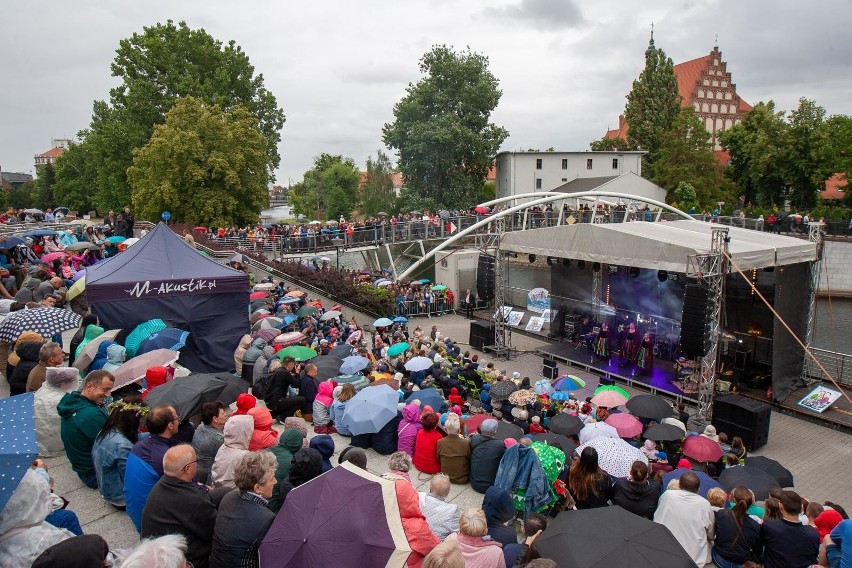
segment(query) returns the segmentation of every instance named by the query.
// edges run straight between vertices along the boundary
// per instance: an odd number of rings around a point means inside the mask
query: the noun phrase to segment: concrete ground
[[[768,456],[781,462],[795,475],[797,492],[810,499],[835,501],[847,508],[852,507],[852,482],[845,472],[852,460],[852,437],[799,419],[773,412],[771,420],[769,443],[753,454]],[[54,479],[56,492],[70,500],[69,508],[77,513],[85,532],[101,534],[115,550],[132,546],[138,541],[138,535],[126,514],[103,502],[97,492],[84,486],[71,470],[67,459],[61,457],[47,460],[50,472]],[[534,349],[541,345],[541,341],[517,333],[513,337],[514,346],[520,351],[511,361],[494,361],[498,368],[533,378],[539,377],[541,369],[541,357],[534,354]],[[442,334],[463,343],[468,339],[469,321],[460,316],[449,315],[441,317],[414,320],[409,324],[411,329],[418,324],[427,332],[434,324]],[[450,500],[463,508],[480,506],[483,498],[466,484],[452,487]],[[581,398],[588,396],[599,384],[595,377],[579,370],[561,366],[560,371],[575,374],[587,380],[587,389],[576,394]],[[367,449],[369,470],[378,474],[385,472],[387,458]],[[416,471],[412,471],[412,481],[419,490],[426,490],[429,480],[421,480]],[[349,444],[347,439],[335,434],[336,455]],[[493,361],[492,357],[479,352],[481,361]],[[6,395],[9,386],[4,384]]]

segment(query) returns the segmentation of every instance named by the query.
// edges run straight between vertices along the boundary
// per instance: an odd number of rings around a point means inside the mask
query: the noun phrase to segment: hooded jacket
[[[242,363],[245,365],[253,365],[262,354],[263,350],[268,344],[262,339],[259,338],[254,340],[249,348],[243,356]]]
[[[247,452],[254,428],[254,422],[251,416],[232,416],[226,422],[224,428],[224,441],[217,453],[211,469],[211,476],[214,486],[235,488],[234,479],[234,470],[240,460]]]
[[[351,436],[351,432],[343,423],[343,417],[348,401],[340,401],[339,399],[335,398],[332,403],[330,411],[330,417],[338,434],[345,436]]]
[[[97,370],[101,370],[108,363],[108,352],[109,348],[117,344],[111,340],[103,340],[98,346],[97,352],[88,368],[87,372],[91,372]]]
[[[635,514],[652,520],[661,494],[661,483],[655,479],[650,478],[641,483],[632,482],[627,478],[618,478],[615,484],[612,501],[614,505],[618,505]]]
[[[29,373],[39,364],[39,352],[43,342],[28,341],[20,344],[15,350],[20,360],[15,366],[14,371],[9,379],[10,389],[10,395],[23,394],[26,390]]]
[[[54,457],[60,455],[65,451],[61,436],[61,420],[56,408],[60,401],[67,392],[76,390],[76,384],[68,385],[63,387],[61,382],[54,383],[49,377],[42,386],[34,394],[34,416],[36,435],[40,457]]]
[[[480,493],[485,493],[494,483],[502,457],[506,450],[504,441],[479,435],[472,435],[471,440],[471,459],[470,480],[471,488]]]
[[[248,410],[247,415],[253,418],[253,430],[249,445],[249,451],[257,451],[266,449],[276,445],[278,441],[278,432],[272,429],[273,420],[270,411],[265,407],[256,407]]]
[[[124,363],[126,356],[126,351],[125,347],[116,343],[111,344],[113,345],[109,345],[106,351],[106,363],[103,365],[102,369],[111,373],[120,367]]]
[[[293,487],[297,487],[313,479],[322,473],[323,459],[321,454],[315,448],[302,448],[294,454],[289,474],[289,481]]]
[[[508,527],[505,523],[514,518],[516,511],[511,497],[507,491],[497,486],[492,486],[486,492],[483,501],[482,508],[485,514],[488,526],[488,533],[494,541],[501,543],[503,546],[513,543],[517,543],[517,535],[513,527]]]
[[[516,444],[506,449],[502,458],[495,478],[494,485],[510,492],[518,488],[525,489],[525,515],[532,511],[536,511],[549,504],[552,499],[550,484],[536,452],[532,447],[520,444]]]
[[[251,335],[247,334],[241,338],[238,346],[235,351],[234,355],[235,369],[238,374],[242,374],[242,366],[243,358],[246,352],[251,345],[252,341]]]
[[[270,450],[275,456],[278,463],[275,475],[277,480],[276,484],[273,488],[273,492],[269,502],[269,507],[272,511],[277,513],[283,503],[283,499],[280,491],[282,484],[289,481],[289,475],[294,455],[302,448],[303,444],[304,436],[299,430],[293,429],[287,429],[281,433],[278,445],[271,448]]]
[[[403,480],[395,480],[395,486],[401,519],[404,531],[410,547],[412,551],[407,560],[408,567],[420,568],[424,557],[430,553],[440,542],[438,538],[431,530],[420,508],[418,494],[410,482]]]
[[[105,331],[102,327],[92,324],[87,327],[85,332],[83,341],[78,345],[75,354],[75,358],[79,358],[80,355],[87,344],[92,340],[103,334]]]
[[[118,507],[125,506],[124,484],[127,460],[133,446],[132,442],[118,429],[112,429],[103,437],[95,440],[92,451],[93,464],[96,471],[99,491],[104,500]]]
[[[326,426],[331,422],[330,408],[332,401],[332,393],[335,385],[329,381],[324,381],[319,384],[317,393],[314,399],[313,406],[313,422],[315,426]]]
[[[329,471],[332,467],[330,460],[335,450],[334,440],[328,435],[319,435],[314,437],[310,440],[309,447],[318,451],[322,457],[322,473]]]
[[[77,392],[69,392],[63,396],[57,406],[57,410],[61,420],[61,437],[68,458],[73,470],[81,477],[89,477],[95,474],[91,451],[96,437],[107,420],[108,416],[104,408],[96,404]]]
[[[402,420],[399,424],[398,429],[398,438],[397,447],[398,451],[404,451],[413,457],[417,433],[422,429],[422,425],[420,421],[420,407],[416,404],[411,403],[405,406],[402,411]]]

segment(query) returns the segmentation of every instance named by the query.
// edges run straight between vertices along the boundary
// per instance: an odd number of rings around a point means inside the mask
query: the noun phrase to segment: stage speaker
[[[765,445],[768,441],[771,412],[771,406],[764,402],[734,394],[715,397],[712,423],[719,432],[725,432],[728,436],[729,443],[735,435],[741,437],[749,451],[757,449]]]
[[[713,307],[710,300],[709,288],[703,285],[695,284],[686,284],[681,324],[680,347],[682,352],[689,357],[703,357],[709,350],[711,342],[712,323],[711,318]]]
[[[496,260],[494,256],[480,253],[478,262],[477,273],[477,294],[478,298],[485,302],[491,302],[494,298],[495,274],[495,264]]]
[[[471,321],[470,328],[469,343],[472,348],[482,351],[485,346],[494,344],[494,326],[490,322],[476,321]]]
[[[542,376],[547,379],[554,380],[558,377],[559,373],[557,361],[553,359],[544,359],[543,363],[542,372]]]
[[[615,379],[611,377],[603,376],[601,376],[599,380],[599,385],[602,386],[611,386],[615,385]]]
[[[751,362],[752,358],[752,350],[740,350],[738,349],[735,353],[735,363],[734,368],[737,370],[743,371],[747,369]]]

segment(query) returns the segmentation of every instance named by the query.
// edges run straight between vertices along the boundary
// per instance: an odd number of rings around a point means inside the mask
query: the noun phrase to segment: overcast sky
[[[800,96],[814,99],[831,114],[852,114],[852,45],[848,34],[852,20],[852,0],[823,0],[817,6],[794,0],[578,1],[574,0],[452,1],[447,0],[183,1],[163,0],[139,2],[65,0],[58,2],[9,2],[4,5],[0,52],[0,166],[5,171],[33,172],[33,156],[49,149],[51,138],[73,137],[89,124],[93,99],[105,99],[116,80],[110,76],[109,65],[120,40],[157,22],[185,20],[191,28],[202,27],[223,43],[232,39],[242,46],[287,115],[280,144],[281,164],[277,174],[279,184],[299,181],[315,155],[324,152],[349,156],[360,166],[381,147],[381,126],[392,119],[392,107],[405,93],[406,85],[419,79],[418,59],[435,44],[466,46],[489,57],[491,71],[499,80],[503,96],[491,119],[511,132],[503,150],[554,147],[558,150],[588,150],[588,143],[616,125],[633,79],[641,72],[651,21],[655,22],[655,42],[677,63],[708,54],[716,36],[740,96],[751,104],[772,98],[780,109],[794,109]]]

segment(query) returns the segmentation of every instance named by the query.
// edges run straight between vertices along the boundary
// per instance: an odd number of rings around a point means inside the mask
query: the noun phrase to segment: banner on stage
[[[518,311],[511,311],[508,316],[507,320],[507,324],[512,327],[517,327],[519,326],[524,315],[524,312]]]
[[[541,319],[543,319],[545,323],[548,323],[555,319],[556,312],[553,310],[547,309],[549,310],[544,310],[541,314]]]
[[[544,325],[545,321],[545,317],[532,316],[529,320],[525,328],[526,331],[539,332],[541,331]]]
[[[505,322],[512,311],[512,306],[502,306],[498,307],[494,314],[493,318],[496,320],[500,320],[501,319]]]
[[[797,403],[802,406],[814,412],[821,413],[830,407],[836,400],[842,396],[842,392],[820,385],[815,388]]]
[[[543,288],[534,288],[527,293],[527,310],[541,314],[542,314],[547,310],[551,310],[551,300],[549,292]]]

